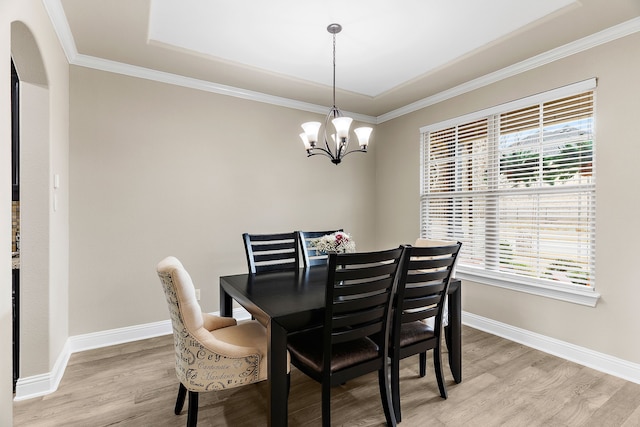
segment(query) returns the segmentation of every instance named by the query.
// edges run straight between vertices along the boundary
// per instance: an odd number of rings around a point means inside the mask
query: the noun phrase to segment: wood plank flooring
[[[468,327],[463,327],[463,383],[455,384],[447,368],[445,377],[450,398],[443,400],[439,396],[430,353],[427,377],[418,378],[418,356],[405,359],[401,365],[402,427],[421,426],[589,426],[640,427],[640,385],[626,381]],[[73,354],[58,390],[47,396],[14,403],[14,425],[31,427],[68,426],[96,427],[105,426],[186,426],[186,408],[179,417],[173,414],[178,384],[174,373],[172,337],[165,336],[151,339]],[[267,425],[267,389],[265,382],[240,388],[200,394],[199,426],[255,427]],[[376,374],[371,374],[332,390],[332,421],[335,426],[384,426],[384,416],[379,398]],[[293,368],[289,401],[289,426],[320,426],[320,385]]]

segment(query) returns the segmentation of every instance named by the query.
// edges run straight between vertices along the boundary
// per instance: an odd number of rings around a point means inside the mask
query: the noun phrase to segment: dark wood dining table
[[[240,274],[220,277],[220,315],[232,317],[232,303],[234,299],[258,320],[266,325],[268,337],[268,350],[269,426],[286,426],[288,419],[287,370],[287,336],[292,333],[322,325],[325,305],[325,288],[327,276],[327,266],[317,266],[293,271],[250,274]],[[456,384],[462,381],[461,345],[461,280],[452,279],[449,291],[448,307],[449,315],[448,325],[445,329],[445,336],[448,349],[450,367]]]

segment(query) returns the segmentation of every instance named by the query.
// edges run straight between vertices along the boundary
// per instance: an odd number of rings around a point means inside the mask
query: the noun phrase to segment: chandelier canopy
[[[304,131],[300,136],[304,144],[308,157],[321,154],[329,157],[334,164],[339,164],[345,156],[354,152],[366,152],[369,142],[369,138],[372,131],[372,127],[363,127],[357,128],[353,131],[357,136],[359,145],[359,149],[348,151],[348,147],[350,138],[350,127],[353,119],[349,117],[343,116],[342,112],[336,107],[335,97],[336,39],[336,34],[342,30],[341,25],[334,23],[327,26],[327,31],[333,35],[333,105],[326,117],[324,125],[324,146],[318,146],[318,136],[323,123],[317,122],[306,122],[301,125]],[[328,134],[329,122],[333,125],[332,133]]]

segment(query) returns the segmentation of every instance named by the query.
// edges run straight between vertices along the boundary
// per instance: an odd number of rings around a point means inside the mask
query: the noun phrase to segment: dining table
[[[291,334],[321,326],[324,319],[325,297],[325,289],[327,278],[327,265],[321,265],[294,270],[220,276],[220,315],[229,317],[233,315],[233,299],[266,327],[268,340],[268,406],[269,414],[268,421],[270,426],[286,426],[288,421],[287,337]],[[448,350],[450,368],[455,382],[459,384],[462,380],[461,340],[461,283],[459,279],[451,279],[448,298],[448,323],[445,329],[445,340]]]

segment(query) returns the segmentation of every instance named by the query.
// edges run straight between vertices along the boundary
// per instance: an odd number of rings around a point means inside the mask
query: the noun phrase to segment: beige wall
[[[243,232],[261,233],[313,229],[343,228],[352,233],[360,249],[372,248],[375,240],[373,203],[375,151],[387,142],[375,137],[370,154],[349,156],[337,167],[324,157],[307,158],[298,136],[300,123],[318,117],[310,113],[74,66],[71,70],[71,166],[70,335],[84,334],[168,319],[168,312],[155,270],[156,264],[166,255],[175,255],[184,263],[201,291],[203,310],[218,311],[218,279],[221,275],[245,272],[247,268],[241,236]]]
[[[640,364],[640,340],[636,339],[640,322],[640,283],[633,268],[638,262],[640,251],[635,242],[640,241],[640,222],[636,219],[640,208],[637,173],[640,154],[636,128],[640,112],[640,34],[636,34],[586,51],[399,118],[380,124],[377,129],[377,137],[393,142],[380,147],[376,160],[376,225],[381,245],[392,245],[403,241],[412,242],[419,232],[420,127],[593,77],[599,78],[596,96],[596,164],[597,172],[596,270],[597,290],[602,296],[596,308],[592,308],[469,282],[464,282],[463,309],[469,312]]]
[[[41,349],[48,349],[55,335],[41,325],[50,325],[49,315],[54,313],[50,309],[50,299],[51,291],[49,279],[51,275],[49,261],[49,220],[50,190],[48,185],[50,172],[49,128],[45,125],[49,122],[49,91],[48,87],[21,82],[20,93],[20,120],[21,168],[20,173],[21,224],[20,291],[20,377],[26,377],[49,372],[62,346],[52,350],[50,357],[42,357]],[[57,315],[66,325],[66,309]],[[63,336],[63,345],[66,338],[66,328],[61,331]]]
[[[0,56],[7,67],[0,67],[0,81],[9,82],[9,59],[13,55],[20,78],[25,84],[25,105],[34,108],[23,117],[29,120],[23,150],[21,169],[25,179],[25,187],[21,194],[22,255],[30,259],[23,268],[31,268],[20,288],[25,292],[21,310],[31,314],[20,341],[25,350],[21,355],[21,375],[47,374],[59,356],[68,336],[68,208],[68,65],[48,16],[40,0],[0,0]],[[10,274],[8,262],[0,265],[0,421],[0,425],[11,425],[12,413],[11,374],[12,369],[11,346],[11,323]],[[10,122],[11,118],[9,102],[1,102],[0,107],[0,157],[1,164],[0,207],[7,214],[10,203]],[[57,211],[53,212],[49,200],[52,195],[51,174],[52,169],[60,175],[59,202]],[[8,241],[10,230],[9,215],[2,214],[0,225],[0,241]],[[4,83],[0,87],[0,99],[10,100],[9,85]],[[3,260],[9,258],[8,245],[1,245],[0,256]],[[36,147],[30,144],[37,137],[40,144]],[[37,206],[36,210],[31,209],[25,213],[28,206]],[[35,150],[38,159],[31,157]],[[27,333],[37,329],[39,333]]]

